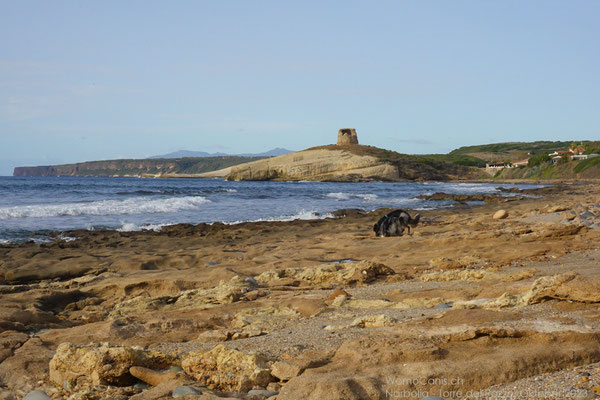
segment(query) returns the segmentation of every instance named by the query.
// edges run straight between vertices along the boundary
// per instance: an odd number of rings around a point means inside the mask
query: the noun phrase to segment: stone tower
[[[337,144],[338,145],[340,146],[345,145],[351,145],[358,144],[357,134],[355,129],[351,129],[347,128],[345,129],[341,129],[338,131]]]

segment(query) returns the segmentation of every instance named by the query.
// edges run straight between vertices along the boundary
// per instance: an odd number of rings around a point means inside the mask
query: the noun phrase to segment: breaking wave
[[[80,216],[84,215],[97,216],[156,213],[165,213],[196,209],[206,203],[210,203],[210,200],[200,196],[188,196],[186,197],[181,197],[162,199],[149,198],[145,197],[135,198],[131,198],[123,200],[105,200],[86,203],[74,203],[50,205],[38,205],[6,207],[0,208],[0,219],[25,218],[42,218],[64,216]]]
[[[359,198],[364,200],[365,201],[373,201],[378,199],[378,196],[374,194],[363,194],[351,193],[337,192],[327,193],[326,197],[338,200],[349,200],[355,198]]]

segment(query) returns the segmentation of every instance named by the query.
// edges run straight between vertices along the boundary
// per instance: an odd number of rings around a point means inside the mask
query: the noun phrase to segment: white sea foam
[[[4,219],[19,218],[40,218],[62,216],[78,216],[87,215],[98,216],[155,213],[165,213],[196,209],[202,205],[211,201],[202,196],[187,196],[174,198],[160,199],[148,197],[129,198],[124,200],[105,200],[86,203],[74,203],[51,205],[38,205],[6,207],[0,208],[0,220]]]
[[[338,192],[327,193],[326,197],[338,200],[339,201],[344,200],[348,200],[352,198],[358,198],[362,199],[366,201],[374,201],[378,199],[378,196],[374,194],[359,194],[339,192]]]
[[[284,222],[298,220],[313,220],[318,219],[333,218],[333,214],[329,213],[325,213],[323,214],[313,210],[307,210],[309,211],[303,209],[297,213],[292,215],[287,215],[272,217],[261,218],[247,221],[238,221],[228,222],[226,223],[232,225],[247,222],[271,222],[280,221]]]
[[[147,231],[149,230],[158,232],[164,227],[173,224],[148,224],[138,225],[134,223],[123,223],[121,227],[116,230],[120,232],[143,231]]]

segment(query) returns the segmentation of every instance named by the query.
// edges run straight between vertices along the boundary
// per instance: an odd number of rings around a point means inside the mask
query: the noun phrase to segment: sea
[[[0,177],[0,244],[30,241],[41,243],[56,240],[56,232],[76,230],[112,230],[125,231],[158,230],[165,226],[180,223],[208,223],[221,222],[229,224],[251,221],[289,221],[297,219],[316,219],[329,217],[334,210],[349,208],[358,208],[369,211],[381,208],[399,208],[420,210],[452,206],[450,201],[425,201],[415,197],[421,194],[432,194],[436,192],[471,194],[498,193],[497,187],[532,188],[540,185],[511,185],[492,183],[406,182],[398,183],[272,182],[238,182],[219,179],[173,179],[78,177]],[[72,240],[71,236],[65,235],[63,240]]]

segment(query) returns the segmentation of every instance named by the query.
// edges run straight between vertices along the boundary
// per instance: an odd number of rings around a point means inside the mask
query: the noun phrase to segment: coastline
[[[299,376],[274,379],[279,400],[303,398],[342,398],[349,385],[372,398],[384,398],[386,377],[429,374],[439,377],[461,376],[461,385],[424,384],[421,390],[479,390],[495,385],[510,385],[513,381],[600,361],[597,291],[600,229],[597,225],[599,188],[580,182],[546,188],[541,196],[508,202],[421,211],[422,222],[411,235],[376,239],[371,227],[386,209],[363,214],[355,211],[342,218],[280,222],[249,222],[237,224],[181,224],[164,227],[160,232],[75,231],[76,241],[40,244],[0,245],[2,305],[0,324],[3,349],[0,366],[0,393],[9,400],[11,395],[41,389],[56,398],[89,390],[106,399],[107,385],[95,385],[83,379],[69,391],[49,378],[51,360],[62,342],[90,350],[92,342],[158,351],[174,357],[174,365],[184,365],[186,383],[199,388],[189,356],[223,345],[228,349],[262,353],[272,374],[280,374],[273,363],[306,363]],[[138,387],[113,385],[111,395],[144,396],[139,398],[169,398],[171,394],[153,397]],[[234,392],[236,387],[206,382],[211,391]],[[543,279],[545,292],[523,300]],[[500,208],[509,211],[506,219],[496,220],[491,217]],[[594,381],[575,383],[592,394]],[[409,386],[394,381],[392,389],[400,391]],[[471,364],[460,358],[469,353]],[[584,218],[587,211],[595,217]]]

